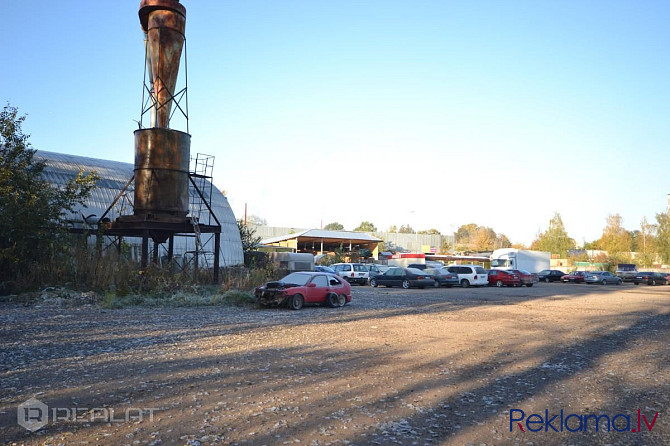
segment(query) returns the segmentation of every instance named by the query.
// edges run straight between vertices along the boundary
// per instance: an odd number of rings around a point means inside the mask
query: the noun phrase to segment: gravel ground
[[[69,308],[47,303],[29,306],[0,304],[0,444],[206,445],[211,444],[294,445],[442,445],[461,444],[670,445],[670,287],[600,286],[543,283],[531,288],[462,288],[414,290],[354,287],[352,303],[342,308],[307,307],[302,310],[212,307],[200,308],[103,310],[91,304]],[[638,432],[608,432],[603,424],[597,433],[592,420],[584,432],[561,432],[560,414],[629,416],[631,429],[638,430],[638,408],[643,416]],[[31,397],[49,406],[48,424],[34,433],[17,424],[17,407]],[[531,414],[558,416],[550,425],[525,423]],[[524,410],[523,431],[509,417],[519,415]],[[628,422],[621,416],[615,426],[623,430]],[[574,430],[581,421],[575,417],[567,426]]]

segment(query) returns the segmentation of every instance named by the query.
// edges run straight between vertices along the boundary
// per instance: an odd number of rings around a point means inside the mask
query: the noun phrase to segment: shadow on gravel
[[[240,336],[272,335],[272,328],[289,325],[298,330],[305,324],[332,324],[379,319],[425,312],[447,312],[484,305],[508,305],[532,300],[561,298],[555,291],[526,296],[504,296],[492,288],[474,296],[461,289],[452,296],[428,298],[419,304],[393,308],[375,307],[373,302],[364,308],[306,309],[304,313],[279,310],[240,310],[240,322],[227,324],[225,311],[218,309],[123,310],[96,322],[86,322],[87,311],[65,313],[65,317],[46,317],[47,313],[37,309],[33,323],[12,323],[0,329],[2,391],[0,421],[2,441],[36,441],[64,430],[99,432],[105,423],[48,426],[39,434],[31,434],[16,425],[16,405],[24,399],[46,391],[50,407],[99,407],[101,400],[105,407],[159,407],[160,431],[207,433],[223,430],[222,435],[248,439],[251,444],[280,444],[309,431],[356,444],[461,444],[463,438],[495,443],[667,445],[668,425],[658,423],[651,433],[569,433],[500,431],[501,424],[509,429],[509,416],[503,412],[512,408],[535,410],[534,396],[596,366],[603,358],[622,351],[634,351],[637,344],[651,340],[666,340],[665,347],[643,359],[650,374],[659,373],[655,385],[632,386],[623,369],[599,378],[608,383],[610,399],[587,409],[589,414],[633,412],[639,408],[648,414],[670,408],[668,381],[670,318],[667,314],[621,313],[612,321],[598,321],[604,328],[598,335],[558,345],[551,338],[552,332],[524,357],[507,348],[482,361],[447,370],[449,362],[463,359],[448,351],[438,361],[405,365],[413,376],[387,390],[369,388],[377,373],[393,366],[411,349],[388,351],[383,348],[341,348],[337,338],[345,333],[323,332],[333,340],[329,347],[300,344],[275,349],[263,347],[263,339],[249,339],[248,348],[240,349]],[[448,396],[428,405],[413,402],[416,391],[440,390],[448,394],[450,387],[468,385],[468,391]],[[541,364],[514,372],[509,370],[517,363],[537,358]],[[370,422],[341,429],[353,417],[369,417]],[[582,408],[553,406],[546,408],[555,413],[563,409],[578,414]],[[577,298],[596,289],[589,286],[566,297]],[[294,393],[289,399],[274,399],[279,391]],[[181,354],[160,351],[179,344]],[[500,333],[499,338],[482,341],[490,343],[506,340],[507,334]],[[238,337],[227,352],[227,336]],[[191,358],[187,354],[200,350],[202,356]],[[285,415],[292,417],[291,423],[281,423]],[[373,421],[385,416],[384,423]]]
[[[488,426],[489,436],[479,436],[478,441],[486,442],[496,438],[494,443],[543,444],[584,444],[667,445],[669,431],[667,425],[657,422],[650,435],[643,421],[641,433],[596,432],[592,421],[586,433],[555,433],[548,427],[548,433],[521,432],[517,426],[513,426],[514,433],[509,432],[509,415],[505,415],[503,424],[507,430],[493,433],[501,425],[497,419],[502,411],[516,408],[524,410],[527,417],[532,413],[544,413],[545,406],[539,412],[533,400],[540,392],[592,367],[602,358],[625,349],[634,349],[639,340],[656,339],[666,347],[646,359],[646,366],[652,374],[657,373],[656,385],[642,389],[631,389],[623,377],[627,370],[614,370],[600,379],[611,381],[610,394],[611,400],[602,405],[583,410],[579,408],[555,406],[546,408],[553,415],[564,409],[566,414],[631,414],[631,428],[637,428],[637,409],[641,409],[651,423],[656,411],[662,412],[670,406],[670,389],[668,385],[670,353],[666,340],[670,338],[670,319],[668,315],[659,314],[644,318],[625,328],[578,342],[550,356],[539,366],[513,374],[503,374],[491,382],[445,400],[421,413],[402,419],[399,426],[430,426],[430,432],[414,428],[416,435],[406,435],[400,444],[410,444],[419,440],[433,444],[462,444],[457,437],[483,425]],[[448,380],[454,383],[466,382],[524,358],[510,358],[508,353],[502,353],[491,360],[460,370]],[[368,435],[364,443],[385,444],[398,440],[388,428]],[[443,382],[417,383],[415,387],[442,386]],[[450,420],[460,420],[450,425],[440,423],[442,413]],[[411,390],[400,396],[409,397]],[[351,438],[356,444],[361,439]],[[548,344],[544,350],[552,350]],[[628,315],[637,318],[639,314]],[[668,417],[667,413],[658,416]]]

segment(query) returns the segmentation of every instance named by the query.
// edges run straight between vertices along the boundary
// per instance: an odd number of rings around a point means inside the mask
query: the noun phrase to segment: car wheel
[[[346,302],[346,297],[344,294],[340,294],[338,297],[337,302],[339,307],[342,307],[346,305],[347,301]]]
[[[617,285],[622,285],[623,281],[622,280],[618,280],[617,283]]]
[[[289,308],[293,310],[299,310],[303,307],[304,303],[304,297],[300,294],[295,294],[289,298]]]
[[[466,288],[470,286],[470,282],[467,279],[463,279],[461,282],[461,287]]]
[[[497,280],[499,281],[496,281],[495,285],[498,287],[503,287],[503,282],[501,280]]]
[[[639,282],[634,282],[634,285],[638,286],[639,284]]]
[[[551,282],[550,281],[550,280],[548,277],[543,280],[547,283]]]
[[[406,279],[402,281],[402,288],[407,289],[408,289],[410,288],[410,284],[409,280]]]
[[[525,285],[528,287],[532,287],[534,285],[531,283]]]
[[[652,286],[655,286],[656,285],[656,281],[654,280],[652,280],[651,283]]]
[[[440,285],[439,281],[435,280],[434,285],[435,288],[439,288],[440,286]]]
[[[334,308],[338,306],[338,295],[335,293],[330,292],[326,297],[326,303],[327,303],[329,307]]]
[[[376,288],[378,285],[375,279],[371,279],[370,282],[370,284],[371,286]]]
[[[607,280],[605,279],[603,279],[601,283],[602,285],[606,285],[607,284]]]

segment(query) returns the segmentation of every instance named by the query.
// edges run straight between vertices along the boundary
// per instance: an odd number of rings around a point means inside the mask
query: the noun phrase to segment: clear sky
[[[469,222],[491,227],[514,241],[529,244],[559,211],[570,236],[580,242],[598,239],[609,214],[620,213],[627,229],[639,229],[641,219],[666,210],[669,190],[667,152],[670,139],[670,3],[666,1],[513,1],[181,0],[187,10],[187,40],[191,152],[215,155],[214,183],[226,193],[236,216],[241,217],[248,202],[249,211],[275,226],[316,227],[336,220],[350,230],[366,219],[382,230],[408,223],[415,229],[435,228],[446,234]],[[133,163],[133,135],[141,108],[144,48],[136,1],[2,1],[0,99],[28,115],[24,128],[34,148]]]

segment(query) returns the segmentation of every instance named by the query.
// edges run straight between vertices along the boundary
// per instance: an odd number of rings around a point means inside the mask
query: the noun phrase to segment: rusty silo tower
[[[141,115],[138,123],[140,128],[134,132],[134,174],[124,191],[134,184],[133,215],[122,215],[106,226],[105,234],[120,237],[142,237],[142,266],[146,268],[148,261],[148,240],[152,239],[154,246],[154,261],[158,260],[158,245],[169,241],[168,258],[172,259],[172,243],[175,235],[188,235],[196,237],[196,266],[200,233],[214,234],[214,279],[218,280],[221,225],[212,211],[202,187],[210,177],[204,172],[190,171],[190,137],[188,125],[187,68],[184,56],[184,86],[177,91],[177,84],[182,56],[185,52],[185,38],[186,8],[177,0],[142,0],[139,9],[139,21],[145,36],[145,48],[146,52]],[[192,214],[194,195],[201,207],[207,206],[214,222],[205,224]],[[186,128],[181,131],[170,127],[175,114],[183,118]],[[108,210],[115,206],[118,196]]]

